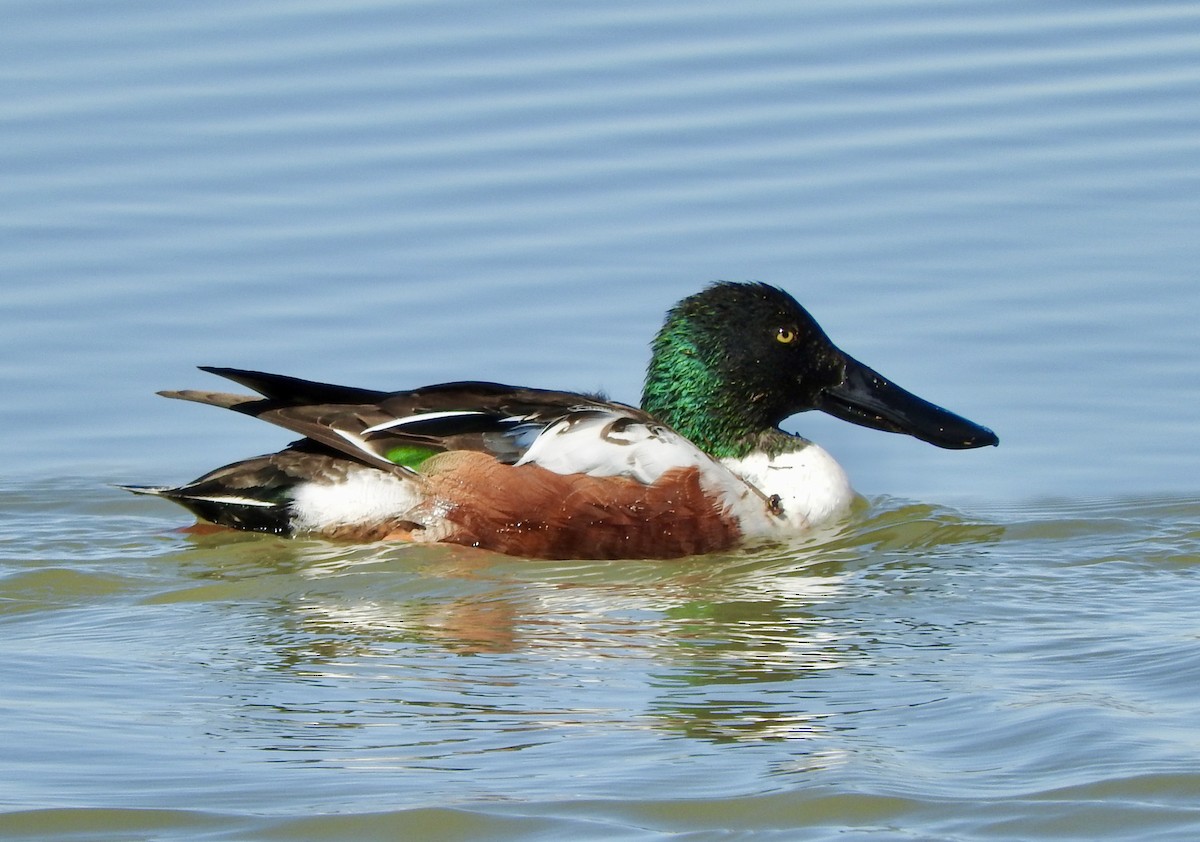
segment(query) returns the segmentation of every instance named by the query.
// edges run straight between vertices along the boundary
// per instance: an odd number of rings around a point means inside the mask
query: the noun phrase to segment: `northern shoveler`
[[[187,390],[161,395],[234,409],[305,436],[282,451],[224,466],[180,487],[124,486],[133,492],[166,497],[216,525],[287,535],[307,534],[357,540],[397,539],[467,545],[515,555],[550,558],[667,558],[722,550],[744,540],[794,535],[846,511],[855,495],[843,470],[823,448],[778,427],[790,415],[815,408],[865,427],[908,434],[942,448],[967,449],[999,443],[993,432],[910,394],[836,348],[811,316],[788,293],[766,284],[719,282],[671,308],[654,342],[640,409],[594,396],[478,382],[456,382],[396,393],[352,388],[239,369],[203,367],[257,392],[258,396]]]

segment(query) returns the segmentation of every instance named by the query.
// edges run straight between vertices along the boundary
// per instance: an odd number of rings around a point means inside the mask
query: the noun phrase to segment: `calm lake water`
[[[180,4],[8,2],[0,32],[0,776],[0,838],[37,840],[654,839],[1192,840],[1200,837],[1200,282],[1200,8],[1192,3],[923,2],[551,3],[227,2]],[[843,348],[911,390],[997,430],[1000,448],[956,453],[806,414],[787,425],[823,443],[846,467],[865,500],[849,520],[789,545],[672,562],[536,562],[443,547],[359,546],[241,534],[184,536],[185,512],[112,489],[111,483],[171,483],[287,443],[288,435],[235,414],[156,398],[155,389],[219,385],[195,364],[230,365],[385,389],[470,377],[638,398],[649,340],[667,307],[716,278],[768,280],[793,292]]]

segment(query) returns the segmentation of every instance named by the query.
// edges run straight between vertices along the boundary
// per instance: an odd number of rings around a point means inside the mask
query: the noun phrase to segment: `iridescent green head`
[[[768,441],[778,441],[780,423],[792,414],[817,408],[861,425],[894,432],[904,432],[941,447],[966,448],[998,443],[992,432],[906,392],[839,350],[805,309],[787,293],[766,284],[718,282],[672,307],[654,340],[641,406],[716,458],[741,457]]]

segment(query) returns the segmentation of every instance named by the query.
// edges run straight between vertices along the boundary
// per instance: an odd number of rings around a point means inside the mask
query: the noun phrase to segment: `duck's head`
[[[744,456],[792,414],[815,409],[866,427],[911,435],[942,448],[965,449],[998,444],[994,432],[907,392],[837,348],[807,311],[784,291],[766,284],[719,282],[680,302],[668,312],[664,325],[655,338],[642,401],[643,408],[718,458]]]

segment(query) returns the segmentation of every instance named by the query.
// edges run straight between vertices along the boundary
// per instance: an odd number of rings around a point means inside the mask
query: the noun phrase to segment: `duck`
[[[994,432],[906,391],[836,347],[808,311],[783,289],[763,283],[718,281],[672,306],[653,341],[640,407],[618,403],[601,395],[519,387],[489,382],[452,382],[393,392],[335,385],[251,370],[201,366],[255,393],[191,390],[158,392],[166,397],[226,408],[278,426],[302,437],[281,450],[225,465],[181,486],[120,486],[130,492],[172,500],[209,525],[276,534],[364,542],[389,540],[460,545],[508,555],[544,559],[667,559],[725,551],[746,543],[788,540],[846,515],[857,497],[842,466],[822,447],[779,426],[790,416],[814,409],[863,427],[911,436],[943,449],[970,449],[999,444]]]

